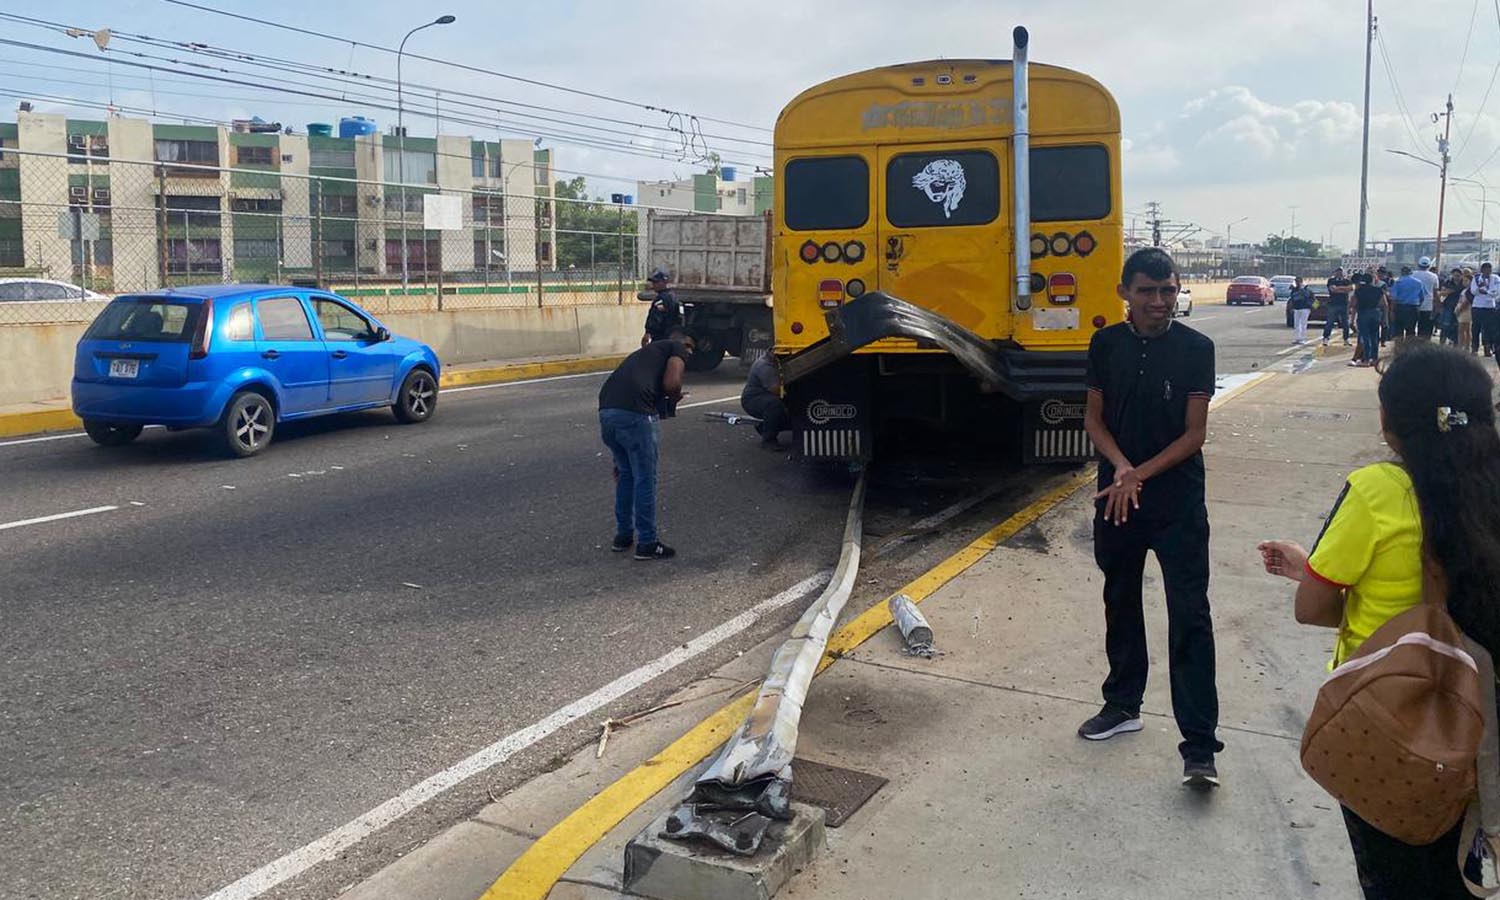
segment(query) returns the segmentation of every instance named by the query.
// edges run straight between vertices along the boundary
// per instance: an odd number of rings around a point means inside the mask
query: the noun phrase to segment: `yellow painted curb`
[[[539,838],[492,884],[479,900],[542,900],[579,858],[628,816],[723,743],[744,720],[756,698],[749,693],[719,709],[653,757],[622,776]],[[1019,531],[1033,523],[1095,477],[1092,467],[1048,492],[900,590],[916,602],[922,601]],[[893,622],[885,600],[850,621],[831,638],[819,672]]]
[[[440,386],[445,388],[479,384],[502,383],[521,380],[612,370],[626,357],[622,354],[599,357],[585,357],[524,363],[506,364],[490,367],[445,373],[440,380]]]
[[[5,437],[61,431],[72,431],[81,427],[81,420],[69,409],[48,409],[44,410],[11,413],[0,415],[0,437]]]
[[[493,366],[480,369],[469,369],[443,374],[440,384],[443,388],[482,384],[503,383],[531,379],[611,370],[624,359],[624,354],[600,357],[585,357]],[[5,437],[63,431],[73,431],[81,428],[81,420],[69,409],[46,409],[42,410],[0,414],[0,437]]]

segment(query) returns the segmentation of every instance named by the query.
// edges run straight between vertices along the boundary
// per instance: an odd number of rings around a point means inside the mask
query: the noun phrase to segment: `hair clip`
[[[1466,412],[1460,411],[1455,412],[1451,407],[1442,406],[1437,408],[1437,426],[1440,433],[1448,433],[1453,426],[1466,426],[1470,423]]]

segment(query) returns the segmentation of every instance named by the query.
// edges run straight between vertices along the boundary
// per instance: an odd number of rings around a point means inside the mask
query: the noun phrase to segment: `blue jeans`
[[[1380,309],[1361,311],[1357,313],[1356,322],[1361,359],[1370,362],[1379,360],[1380,332],[1382,317]]]
[[[659,422],[657,416],[619,409],[600,409],[599,414],[602,440],[612,453],[617,474],[615,505],[616,535],[634,535],[640,544],[655,543],[657,539],[655,499],[659,435]]]
[[[1348,309],[1347,304],[1336,304],[1330,303],[1327,308],[1322,340],[1328,341],[1336,324],[1342,328],[1343,338],[1347,344],[1350,335]]]

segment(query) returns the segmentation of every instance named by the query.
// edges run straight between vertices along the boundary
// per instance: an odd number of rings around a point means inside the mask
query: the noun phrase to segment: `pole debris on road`
[[[911,598],[903,593],[891,597],[888,604],[892,617],[896,624],[906,645],[905,651],[910,655],[931,659],[939,653],[934,646],[934,632],[927,621]]]
[[[853,589],[860,559],[867,474],[862,473],[852,493],[839,561],[829,585],[808,608],[777,652],[748,718],[698,780],[692,792],[667,819],[660,836],[678,841],[705,840],[735,855],[752,856],[759,850],[766,832],[773,820],[791,821],[792,762],[798,740],[800,716],[807,692],[825,653],[830,635]]]

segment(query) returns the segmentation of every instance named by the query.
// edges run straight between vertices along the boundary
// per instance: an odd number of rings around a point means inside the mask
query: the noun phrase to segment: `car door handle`
[[[331,354],[334,359],[343,359],[347,357],[348,353],[343,350],[337,350]]]
[[[272,349],[263,352],[262,354],[263,358],[274,360],[279,358],[281,354],[276,350]]]

